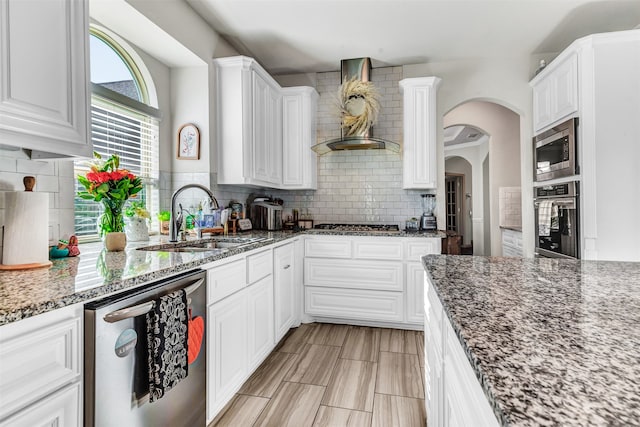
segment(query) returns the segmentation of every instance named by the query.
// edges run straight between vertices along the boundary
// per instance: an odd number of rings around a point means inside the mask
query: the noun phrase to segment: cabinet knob
[[[285,268],[285,270],[289,268],[290,268],[291,265],[290,264],[283,267],[284,270]]]

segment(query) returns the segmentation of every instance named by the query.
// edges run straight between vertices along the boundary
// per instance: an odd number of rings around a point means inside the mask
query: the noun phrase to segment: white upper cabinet
[[[441,79],[434,77],[424,77],[422,78],[411,78],[400,81],[400,88],[403,95],[404,117],[403,166],[403,189],[435,189],[437,185],[436,139],[437,135],[436,129],[437,121],[436,95]]]
[[[280,86],[253,59],[243,56],[214,59],[216,69],[216,121],[218,152],[218,184],[235,184],[279,188],[282,180],[282,141],[281,136],[282,118]]]
[[[575,52],[553,63],[532,81],[533,91],[533,120],[534,134],[538,133],[547,127],[562,121],[578,111],[578,58]]]
[[[316,134],[316,116],[318,95],[314,88],[308,87],[290,87],[282,89],[283,97],[282,103],[283,109],[283,170],[282,185],[284,189],[317,189],[317,154],[310,148],[315,144]]]
[[[315,137],[315,116],[317,97],[314,88],[300,87],[283,89],[255,60],[242,56],[215,59],[216,81],[217,118],[216,123],[218,151],[218,183],[289,189],[316,189],[316,167],[315,155],[310,148]]]
[[[35,150],[34,157],[92,156],[92,147],[88,129],[89,124],[88,55],[88,1],[50,0],[26,1],[16,0],[1,0],[0,5],[0,104],[0,144]]]

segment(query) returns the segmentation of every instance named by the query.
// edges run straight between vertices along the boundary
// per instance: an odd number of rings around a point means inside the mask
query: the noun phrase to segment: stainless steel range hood
[[[365,131],[356,135],[345,135],[345,131],[341,129],[341,137],[319,143],[311,147],[318,155],[322,155],[332,151],[347,150],[380,149],[387,149],[397,153],[400,152],[400,145],[396,142],[373,137],[373,127],[371,126]],[[341,84],[355,77],[364,82],[369,82],[371,74],[371,61],[369,57],[362,58],[350,59],[341,61]]]

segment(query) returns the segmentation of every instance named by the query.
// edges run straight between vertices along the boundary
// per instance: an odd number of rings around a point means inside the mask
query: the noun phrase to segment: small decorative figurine
[[[56,246],[51,247],[49,254],[50,258],[55,258],[74,257],[80,254],[78,246],[78,240],[76,236],[72,235],[68,241],[64,239],[60,239]]]

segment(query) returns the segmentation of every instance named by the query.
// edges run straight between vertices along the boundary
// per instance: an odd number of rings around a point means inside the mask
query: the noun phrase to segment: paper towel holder
[[[48,268],[52,266],[52,262],[48,259],[46,262],[38,263],[16,264],[0,264],[0,271],[23,270],[42,268]],[[25,188],[24,192],[33,192],[33,189],[36,183],[35,177],[31,176],[24,176],[23,179],[23,184]],[[3,251],[6,247],[4,244],[5,232],[5,228],[3,224],[2,229],[2,243]]]

